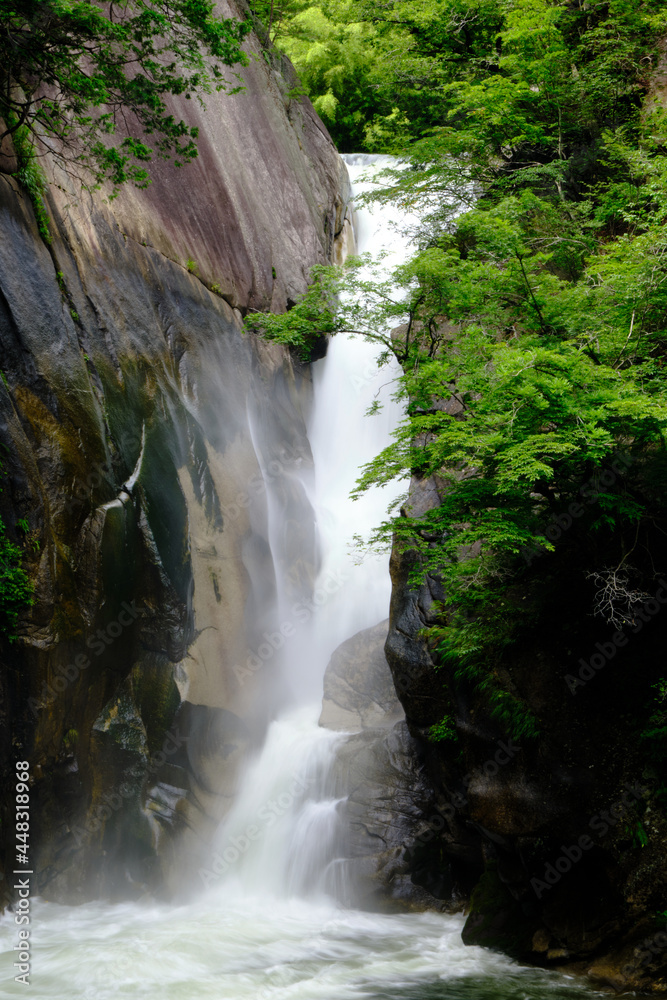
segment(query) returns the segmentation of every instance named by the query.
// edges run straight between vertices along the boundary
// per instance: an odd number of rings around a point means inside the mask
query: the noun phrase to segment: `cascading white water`
[[[335,855],[338,805],[330,775],[336,743],[342,737],[319,727],[324,670],[334,649],[346,638],[388,617],[390,590],[387,554],[366,556],[361,562],[354,556],[353,535],[369,535],[400,491],[400,487],[373,489],[354,502],[349,498],[362,466],[388,445],[402,410],[393,396],[400,371],[396,362],[377,368],[378,344],[340,335],[330,341],[326,358],[313,366],[314,403],[309,432],[315,470],[315,489],[304,482],[316,513],[320,540],[321,567],[311,599],[289,609],[280,592],[288,589],[287,579],[278,580],[278,606],[295,630],[281,650],[281,667],[290,690],[291,706],[271,725],[263,748],[242,779],[241,791],[216,840],[212,867],[203,870],[203,880],[213,881],[206,871],[219,875],[226,893],[233,883],[237,891],[265,891],[277,896],[320,893],[330,889],[329,864]],[[357,214],[357,251],[384,252],[387,270],[406,258],[408,242],[394,226],[395,212],[359,210]],[[357,191],[366,187],[357,181],[389,159],[362,155],[348,158],[348,168]],[[273,561],[285,577],[290,574],[278,541]],[[270,523],[275,523],[277,502],[267,493]],[[372,417],[365,414],[374,401],[382,404]]]
[[[466,948],[461,941],[462,918],[435,914],[380,915],[341,908],[327,894],[327,865],[335,853],[336,801],[329,774],[335,743],[345,737],[318,727],[323,672],[331,653],[344,638],[387,617],[389,590],[387,559],[368,559],[358,567],[348,547],[354,533],[364,534],[380,520],[391,497],[385,490],[352,504],[348,498],[361,464],[374,456],[387,442],[400,411],[391,398],[392,369],[373,367],[377,348],[364,342],[333,339],[327,359],[315,366],[315,405],[310,430],[317,480],[311,499],[317,514],[323,560],[311,604],[278,609],[295,624],[295,632],[281,649],[283,671],[291,681],[291,707],[270,725],[264,746],[245,774],[240,793],[217,838],[207,875],[193,886],[193,900],[180,907],[147,903],[66,907],[33,900],[31,934],[32,969],[30,987],[14,982],[16,927],[11,912],[0,919],[0,971],[3,996],[89,1000],[247,1000],[433,1000],[440,997],[463,1000],[592,996],[577,980],[537,970],[521,970],[508,959],[479,948]],[[361,250],[383,246],[395,254],[404,252],[385,212],[360,212],[358,237]],[[353,181],[371,165],[368,157],[347,157]],[[362,415],[378,393],[386,404],[382,414],[368,419]]]
[[[315,471],[315,487],[309,477],[302,481],[316,514],[319,536],[321,565],[312,600],[292,607],[288,617],[297,630],[283,653],[285,680],[292,688],[291,699],[296,705],[321,701],[323,672],[334,649],[349,636],[388,617],[390,590],[387,555],[368,555],[360,562],[352,542],[355,535],[366,537],[383,520],[388,506],[402,490],[396,485],[371,490],[355,501],[349,498],[364,464],[370,461],[391,441],[391,433],[402,416],[401,404],[393,398],[400,370],[395,360],[379,368],[375,360],[381,348],[363,339],[340,335],[330,340],[326,358],[312,365],[314,404],[308,431]],[[408,242],[396,227],[397,213],[390,208],[358,209],[355,229],[358,252],[386,253],[384,264],[386,272],[406,258]],[[359,154],[345,157],[356,194],[372,186],[372,173],[391,158]],[[380,410],[371,417],[365,413],[373,403],[380,403]],[[275,554],[274,564],[281,565],[280,553]],[[271,512],[271,489],[267,493]],[[283,564],[284,575],[291,571]]]

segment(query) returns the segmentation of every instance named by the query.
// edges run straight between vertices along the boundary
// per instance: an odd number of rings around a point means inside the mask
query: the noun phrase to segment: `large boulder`
[[[439,808],[438,798],[425,769],[424,744],[408,730],[384,651],[389,622],[384,621],[349,638],[334,652],[325,674],[321,725],[352,734],[337,744],[333,775],[336,793],[341,800],[338,810],[340,834],[335,890],[346,904],[372,909],[394,909],[415,908],[458,909],[461,896],[456,861],[446,860],[434,872],[430,852],[444,826],[452,827],[460,851],[469,852],[465,835]]]
[[[404,713],[395,691],[391,674],[384,651],[388,628],[388,619],[377,625],[359,632],[340,645],[332,655],[324,676],[324,696],[320,725],[332,729],[353,732],[380,727],[391,727],[403,717]]]

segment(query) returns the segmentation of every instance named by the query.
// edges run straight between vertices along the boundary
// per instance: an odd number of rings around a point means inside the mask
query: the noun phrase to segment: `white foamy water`
[[[13,942],[13,921],[6,915],[0,924],[2,996],[80,1000],[289,1000],[350,1000],[390,998],[507,998],[512,1000],[585,995],[574,979],[522,969],[497,954],[461,944],[461,918],[431,914],[379,915],[339,909],[295,899],[287,901],[229,893],[224,906],[209,898],[184,907],[131,904],[116,905],[92,904],[71,908],[43,903],[33,905],[33,970],[29,988],[13,982],[9,950]]]
[[[237,799],[216,837],[211,862],[203,871],[221,876],[214,880],[206,873],[202,880],[218,897],[222,906],[231,888],[237,896],[266,894],[276,898],[309,897],[323,899],[327,893],[327,870],[335,852],[337,802],[330,779],[334,745],[342,736],[318,726],[319,706],[303,706],[284,714],[269,727],[264,747],[245,772]]]
[[[264,746],[247,767],[237,799],[210,848],[217,865],[215,877],[193,888],[194,899],[182,906],[141,903],[114,905],[96,903],[73,908],[32,900],[30,986],[13,982],[17,929],[11,912],[0,918],[0,996],[81,1000],[356,1000],[492,1000],[526,1000],[594,995],[572,978],[520,968],[505,957],[461,943],[462,918],[433,913],[384,915],[341,908],[334,899],[338,803],[330,774],[336,742],[346,737],[318,727],[323,673],[331,653],[341,641],[387,617],[390,592],[387,555],[357,564],[349,547],[354,533],[366,534],[381,520],[394,492],[377,490],[354,503],[348,499],[361,467],[386,445],[402,411],[391,398],[397,368],[373,366],[378,347],[360,340],[333,338],[327,358],[314,366],[315,402],[309,434],[315,462],[315,486],[303,479],[317,516],[322,559],[311,610],[282,653],[282,670],[291,690],[290,707],[269,726]],[[359,251],[388,249],[395,264],[407,250],[390,225],[393,209],[359,212]],[[280,526],[275,520],[279,506],[267,488],[275,564],[279,567]],[[349,157],[353,183],[375,158]],[[364,412],[377,397],[385,404],[381,414],[367,419]]]

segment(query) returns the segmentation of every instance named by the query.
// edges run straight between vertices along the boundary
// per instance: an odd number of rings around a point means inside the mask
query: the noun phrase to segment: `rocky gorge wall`
[[[310,380],[284,350],[241,333],[242,315],[253,308],[283,310],[306,285],[311,265],[331,259],[346,216],[346,171],[307,98],[291,96],[297,82],[288,63],[266,58],[253,35],[241,94],[209,96],[205,112],[188,102],[188,121],[200,127],[199,159],[179,172],[159,160],[149,189],[124,191],[111,204],[101,195],[82,195],[62,173],[46,164],[52,243],[41,240],[29,199],[10,175],[0,175],[0,436],[3,472],[0,513],[11,537],[21,545],[35,589],[35,605],[22,617],[17,641],[1,646],[0,753],[7,795],[16,760],[29,760],[33,777],[31,847],[35,894],[64,902],[137,895],[177,882],[171,858],[176,840],[197,843],[215,826],[233,789],[235,764],[246,748],[261,739],[271,687],[270,662],[249,677],[243,668],[267,629],[275,578],[268,538],[264,477],[267,469],[283,483],[284,514],[304,527],[292,553],[294,593],[308,592],[315,561],[311,506],[284,472],[311,459],[305,430]],[[6,801],[3,805],[3,869],[14,865]]]
[[[663,668],[661,612],[667,592],[658,586],[622,634],[593,614],[588,544],[574,522],[562,536],[551,559],[535,557],[528,583],[514,589],[513,599],[521,602],[533,624],[499,662],[487,665],[498,683],[531,712],[539,727],[535,736],[512,739],[477,686],[458,677],[453,664],[442,665],[422,630],[438,621],[437,601],[444,597],[438,581],[428,577],[419,588],[409,581],[415,551],[394,549],[391,562],[393,592],[385,653],[429,794],[401,852],[412,882],[468,913],[463,941],[497,949],[528,963],[569,968],[613,989],[663,992],[667,981],[667,941],[665,913],[667,827],[663,816],[664,772],[661,760],[650,754],[641,729]],[[439,503],[439,484],[414,478],[406,516]],[[659,525],[652,525],[646,539],[646,554],[653,567],[662,566],[664,546]],[[434,740],[431,729],[447,716],[452,720],[454,739]]]
[[[529,964],[569,969],[616,991],[664,992],[667,961],[665,910],[667,832],[662,810],[663,776],[659,761],[647,754],[640,727],[662,668],[660,611],[667,598],[667,584],[647,601],[628,634],[613,633],[590,612],[590,596],[581,568],[582,538],[564,537],[553,562],[536,560],[531,589],[517,589],[518,599],[527,603],[535,624],[498,664],[488,664],[498,683],[533,714],[538,723],[537,735],[513,737],[493,713],[482,688],[457,676],[454,664],[443,665],[422,632],[441,620],[442,586],[430,576],[418,587],[410,579],[416,553],[394,547],[391,560],[392,596],[389,620],[348,640],[334,653],[325,675],[321,725],[354,733],[338,747],[335,773],[340,797],[342,894],[348,903],[379,910],[433,909],[467,914],[463,942],[499,950]],[[404,514],[417,513],[440,501],[439,484],[414,478]],[[446,717],[453,731],[447,739],[435,739],[433,729]],[[653,537],[651,551],[659,562],[662,551],[659,538]]]

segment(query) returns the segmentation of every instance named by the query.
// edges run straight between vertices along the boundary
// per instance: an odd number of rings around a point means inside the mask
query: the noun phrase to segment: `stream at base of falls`
[[[487,1000],[563,1000],[594,995],[574,979],[555,973],[524,969],[491,952],[461,944],[462,917],[423,913],[383,915],[340,909],[330,903],[243,895],[232,891],[224,898],[210,897],[182,907],[133,904],[111,905],[99,903],[73,907],[33,903],[32,972],[29,988],[11,981],[11,956],[2,955],[3,996],[22,996],[68,1000],[319,1000]],[[5,922],[2,930],[5,947],[14,935]]]
[[[387,618],[390,592],[387,556],[357,565],[348,547],[354,533],[367,534],[384,516],[392,493],[370,494],[352,505],[348,498],[362,464],[373,458],[388,442],[402,410],[391,397],[397,369],[373,367],[377,346],[340,337],[333,340],[326,358],[314,366],[314,405],[309,431],[315,466],[315,483],[302,484],[316,513],[320,540],[322,607],[276,662],[288,691],[280,716],[269,725],[264,745],[247,765],[235,801],[211,845],[210,877],[200,880],[185,904],[94,902],[71,908],[33,898],[30,913],[30,985],[15,982],[17,927],[11,911],[0,918],[0,996],[81,1000],[378,1000],[530,1000],[600,996],[576,978],[556,972],[522,968],[504,956],[462,943],[463,917],[430,912],[376,913],[347,908],[338,903],[337,814],[336,788],[329,778],[336,745],[347,737],[319,727],[323,673],[332,652],[344,639]],[[358,213],[359,250],[388,250],[388,264],[397,262],[406,249],[389,225],[395,209]],[[285,562],[281,548],[280,502],[267,491],[275,566]],[[353,182],[378,159],[370,156],[346,157]],[[363,416],[377,398],[385,403],[379,416]]]

